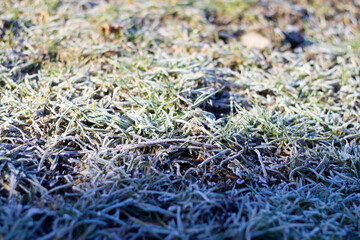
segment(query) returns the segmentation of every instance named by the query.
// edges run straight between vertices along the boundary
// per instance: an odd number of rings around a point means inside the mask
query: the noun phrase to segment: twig
[[[183,139],[160,139],[162,140],[157,140],[144,142],[133,144],[123,144],[119,146],[120,150],[124,151],[129,150],[131,150],[139,148],[148,147],[156,145],[166,145],[170,143],[186,143],[191,145],[200,146],[211,148],[215,148],[215,146],[210,144],[194,141]]]

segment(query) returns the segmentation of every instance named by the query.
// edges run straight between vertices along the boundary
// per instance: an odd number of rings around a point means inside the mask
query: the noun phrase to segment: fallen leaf
[[[241,37],[241,41],[246,47],[251,48],[263,49],[267,47],[271,46],[271,41],[263,36],[255,32],[248,32],[250,33],[246,33]]]

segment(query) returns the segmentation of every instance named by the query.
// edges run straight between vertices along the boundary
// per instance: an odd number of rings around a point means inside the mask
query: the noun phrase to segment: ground
[[[2,0],[0,7],[0,239],[360,239],[360,233],[360,27],[360,2],[329,0],[259,1],[219,0],[212,1],[170,0],[134,1],[98,0]]]

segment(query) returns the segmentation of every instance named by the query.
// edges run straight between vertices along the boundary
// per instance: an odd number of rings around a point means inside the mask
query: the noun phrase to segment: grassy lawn
[[[302,239],[360,239],[360,21],[360,6],[358,1],[318,0],[276,1],[234,0],[153,0],[149,1],[123,0],[1,0],[0,5],[0,239]]]

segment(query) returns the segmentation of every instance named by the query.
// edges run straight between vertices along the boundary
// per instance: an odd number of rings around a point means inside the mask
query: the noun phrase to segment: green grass
[[[360,84],[357,22],[348,21],[357,17],[352,4],[327,5],[326,13],[317,11],[318,2],[300,7],[287,1],[258,4],[254,1],[32,1],[5,1],[0,2],[0,239],[284,239],[358,239],[360,235],[360,183],[359,179],[360,157]],[[304,35],[311,44],[293,49],[279,41],[282,36],[276,29],[284,30],[289,21],[304,30]],[[273,45],[263,50],[246,48],[240,41],[241,33],[255,30],[272,41]],[[309,17],[301,16],[306,8]]]

